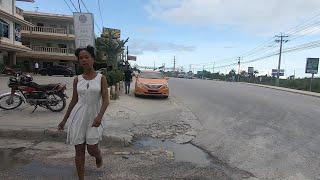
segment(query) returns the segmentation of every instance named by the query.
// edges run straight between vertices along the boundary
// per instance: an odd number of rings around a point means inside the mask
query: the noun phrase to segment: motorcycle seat
[[[33,82],[29,85],[34,88],[38,91],[48,91],[53,90],[59,86],[59,84],[44,84],[40,85],[36,83]]]

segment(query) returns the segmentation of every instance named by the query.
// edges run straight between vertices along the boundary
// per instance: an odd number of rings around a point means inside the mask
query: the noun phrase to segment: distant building
[[[4,64],[12,66],[17,64],[17,56],[21,54],[30,53],[31,49],[27,47],[22,45],[21,40],[21,28],[24,27],[31,28],[32,24],[25,20],[23,16],[23,10],[15,6],[17,0],[0,0],[0,64]]]
[[[75,68],[76,57],[74,56],[75,46],[74,23],[72,15],[50,14],[51,13],[35,12],[25,11],[22,16],[28,21],[34,25],[33,27],[27,26],[22,26],[22,44],[32,50],[28,52],[22,54],[18,54],[18,61],[22,66],[22,71],[32,71],[35,62],[38,62],[40,68],[46,67],[54,65],[65,65],[70,67]]]

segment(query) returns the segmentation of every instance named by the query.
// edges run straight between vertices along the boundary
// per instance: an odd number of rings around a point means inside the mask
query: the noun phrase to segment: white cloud
[[[140,27],[135,30],[137,32],[145,35],[146,34],[153,34],[157,32],[159,30],[157,28],[151,27]]]
[[[184,24],[198,26],[211,26],[219,29],[222,28],[231,27],[239,30],[257,34],[269,34],[285,30],[304,19],[310,17],[313,13],[317,11],[320,4],[320,0],[151,0],[145,7],[151,18],[154,18],[177,24]]]
[[[168,42],[148,41],[143,39],[132,39],[129,44],[130,50],[129,50],[131,54],[133,54],[137,55],[142,54],[146,51],[154,52],[167,51],[173,52],[182,51],[193,51],[196,49],[193,46],[181,45],[169,42]]]

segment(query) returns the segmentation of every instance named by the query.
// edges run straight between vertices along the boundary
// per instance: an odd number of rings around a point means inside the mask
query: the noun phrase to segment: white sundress
[[[96,117],[100,111],[101,105],[101,80],[102,74],[97,74],[95,78],[91,80],[84,79],[82,75],[78,76],[77,90],[78,96],[78,101],[71,112],[68,120],[67,143],[72,145],[76,145],[85,143],[91,145],[97,144],[102,138],[103,128],[102,124],[98,127],[92,127],[93,122]]]

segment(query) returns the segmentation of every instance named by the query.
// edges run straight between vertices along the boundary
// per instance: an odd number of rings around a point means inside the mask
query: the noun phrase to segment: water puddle
[[[162,141],[161,140],[147,137],[144,137],[134,142],[134,147],[138,148],[147,147],[158,148],[173,152],[174,154],[174,161],[177,162],[190,162],[196,164],[200,166],[206,166],[210,165],[210,155],[197,147],[191,144],[177,144],[172,142],[168,140]]]
[[[16,155],[24,150],[24,148],[19,148],[15,149],[0,149],[0,172],[5,171],[11,177],[19,179],[22,177],[20,176],[15,176],[23,174],[26,179],[65,179],[67,180],[72,179],[77,179],[75,166],[69,165],[59,165],[45,164],[38,161],[26,160],[22,160],[16,157]],[[91,177],[95,177],[96,180],[99,177],[103,177],[103,172],[87,166],[86,171],[86,175]]]
[[[16,157],[15,159],[15,155],[23,151],[25,149],[23,148],[17,148],[15,149],[0,149],[0,170],[10,169],[15,167],[23,165],[29,163],[26,161],[17,159]]]

